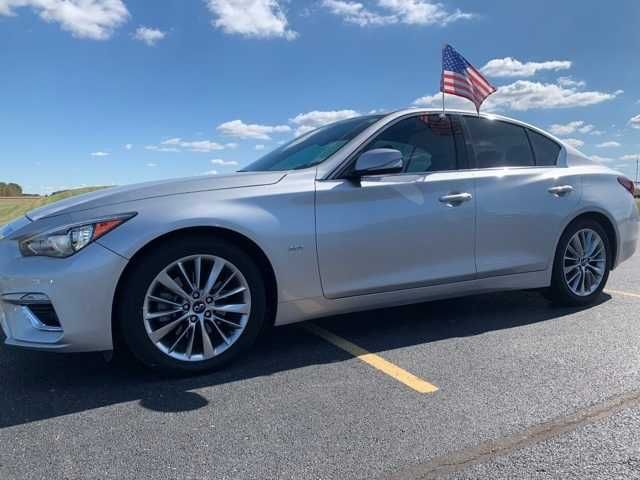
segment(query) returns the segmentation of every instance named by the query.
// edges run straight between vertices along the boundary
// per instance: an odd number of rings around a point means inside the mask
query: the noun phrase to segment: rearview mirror
[[[402,172],[404,165],[401,152],[399,150],[386,148],[379,148],[367,151],[360,155],[356,162],[354,171],[352,176],[359,177],[380,174],[389,174]]]

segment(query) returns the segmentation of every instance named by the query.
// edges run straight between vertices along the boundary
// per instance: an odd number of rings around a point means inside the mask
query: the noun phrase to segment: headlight
[[[74,254],[115,228],[132,218],[136,214],[125,214],[95,220],[78,224],[68,225],[30,237],[20,242],[20,250],[23,256],[44,256],[60,258],[65,258]]]

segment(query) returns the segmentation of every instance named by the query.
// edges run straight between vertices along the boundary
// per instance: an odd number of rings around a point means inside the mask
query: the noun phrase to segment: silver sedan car
[[[246,351],[265,328],[335,314],[499,290],[540,289],[556,304],[587,306],[598,298],[612,269],[635,253],[640,218],[633,197],[634,184],[619,173],[594,163],[575,149],[536,127],[498,116],[413,109],[355,118],[328,125],[291,141],[237,173],[226,176],[189,178],[107,189],[37,209],[0,230],[0,319],[8,345],[58,352],[129,350],[145,364],[172,371],[199,371],[219,367]]]

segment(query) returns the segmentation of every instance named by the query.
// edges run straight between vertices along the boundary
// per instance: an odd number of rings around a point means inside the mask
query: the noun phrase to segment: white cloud
[[[592,105],[613,99],[623,93],[622,89],[611,93],[596,91],[582,91],[574,87],[563,87],[557,84],[542,83],[525,80],[519,80],[510,84],[498,87],[497,92],[490,96],[485,103],[484,110],[488,111],[505,110],[524,111],[534,109],[547,109],[579,107]],[[415,99],[414,105],[421,106],[435,107],[440,106],[440,93]],[[455,108],[459,105],[466,109],[472,109],[473,105],[468,101],[461,98],[453,102],[446,101],[449,108]],[[640,118],[638,122],[640,129]]]
[[[633,128],[640,129],[640,114],[633,117],[629,120],[629,123]]]
[[[154,145],[148,145],[144,147],[147,150],[161,152],[178,152],[181,150],[175,147],[165,147]]]
[[[98,157],[105,157],[111,155],[107,152],[101,151],[91,152],[91,156]]]
[[[615,160],[614,159],[607,157],[603,157],[596,155],[591,155],[590,158],[592,160],[599,163],[611,163]]]
[[[286,133],[291,131],[291,127],[287,125],[280,125],[272,126],[253,124],[247,124],[240,120],[233,120],[222,124],[217,127],[217,130],[226,135],[244,139],[248,139],[269,140],[271,134],[278,133]]]
[[[212,24],[226,33],[236,34],[252,38],[284,38],[292,41],[298,34],[289,28],[289,23],[281,6],[282,0],[207,0],[208,9],[216,16]]]
[[[261,144],[258,144],[254,146],[255,150],[260,151],[264,150],[266,148],[265,145]]]
[[[122,0],[0,0],[0,15],[11,16],[15,15],[15,9],[22,7],[31,7],[44,21],[59,23],[62,29],[70,32],[74,37],[98,40],[105,40],[111,37],[115,29],[125,23],[129,17],[129,13]]]
[[[446,25],[457,20],[474,18],[473,14],[463,12],[458,9],[452,12],[448,11],[441,3],[433,3],[427,0],[383,0],[369,1],[367,5],[357,1],[347,0],[323,0],[322,5],[331,13],[342,18],[345,22],[363,26],[377,26],[402,23],[412,25]]]
[[[471,102],[461,97],[445,94],[445,105],[447,109],[470,110],[475,108]],[[414,106],[421,107],[436,107],[440,108],[442,105],[442,93],[436,93],[436,94],[424,96],[416,99],[413,103]]]
[[[511,84],[499,87],[497,92],[488,99],[488,106],[495,109],[505,108],[520,111],[532,109],[546,109],[578,107],[592,105],[613,99],[623,92],[619,91],[611,93],[595,91],[581,91],[574,87],[564,87],[557,84],[547,84],[523,80],[519,80]]]
[[[214,165],[227,166],[234,166],[238,165],[238,161],[229,161],[222,159],[214,159],[210,160],[210,163]]]
[[[557,83],[560,85],[564,87],[582,87],[586,86],[586,82],[581,80],[575,80],[568,76],[562,76],[557,79]]]
[[[563,142],[575,148],[579,148],[583,146],[585,142],[579,139],[571,138],[565,138],[567,139],[562,139]]]
[[[524,63],[512,57],[507,57],[500,59],[492,59],[480,69],[485,75],[496,77],[529,77],[535,75],[538,71],[545,70],[565,70],[571,67],[572,62],[555,60],[540,62],[528,62]]]
[[[217,175],[218,173],[218,171],[216,170],[210,170],[205,172],[201,175]]]
[[[125,144],[124,147],[127,150],[132,150],[133,146],[133,144]]]
[[[134,38],[143,42],[149,46],[153,46],[159,41],[166,37],[166,33],[158,29],[150,28],[142,26],[138,27],[134,35]]]
[[[620,160],[629,161],[636,161],[640,160],[640,154],[631,154],[627,155],[624,155],[619,158]]]
[[[157,167],[157,164],[153,162],[149,162],[145,164],[147,165],[146,166],[150,168],[153,168]]]
[[[596,145],[596,147],[601,148],[612,148],[619,147],[622,145],[618,142],[614,141],[607,141]]]
[[[290,120],[290,122],[296,125],[296,135],[301,135],[324,125],[338,121],[354,117],[360,115],[357,111],[351,110],[339,110],[335,111],[314,111],[298,115]]]
[[[161,142],[159,145],[149,145],[145,146],[146,150],[161,152],[180,152],[184,150],[194,152],[198,152],[203,153],[221,150],[224,150],[227,146],[207,140],[193,141],[186,141],[180,138],[171,138]]]
[[[237,148],[239,146],[238,143],[230,142],[232,143],[226,143],[225,146],[226,148],[233,149]]]
[[[564,135],[568,135],[577,132],[585,134],[588,133],[593,133],[595,127],[591,124],[587,124],[583,121],[572,121],[566,124],[552,124],[548,130],[555,135],[563,136]]]

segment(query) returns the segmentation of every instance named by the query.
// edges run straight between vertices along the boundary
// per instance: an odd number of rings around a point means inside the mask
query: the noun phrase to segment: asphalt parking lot
[[[49,355],[0,347],[0,479],[117,478],[261,479],[566,478],[640,478],[640,344],[640,254],[614,272],[598,306],[583,310],[553,308],[534,292],[501,293],[342,316],[314,322],[318,329],[293,326],[276,329],[248,357],[225,371],[189,379],[165,379],[133,365],[106,363],[100,355]]]

